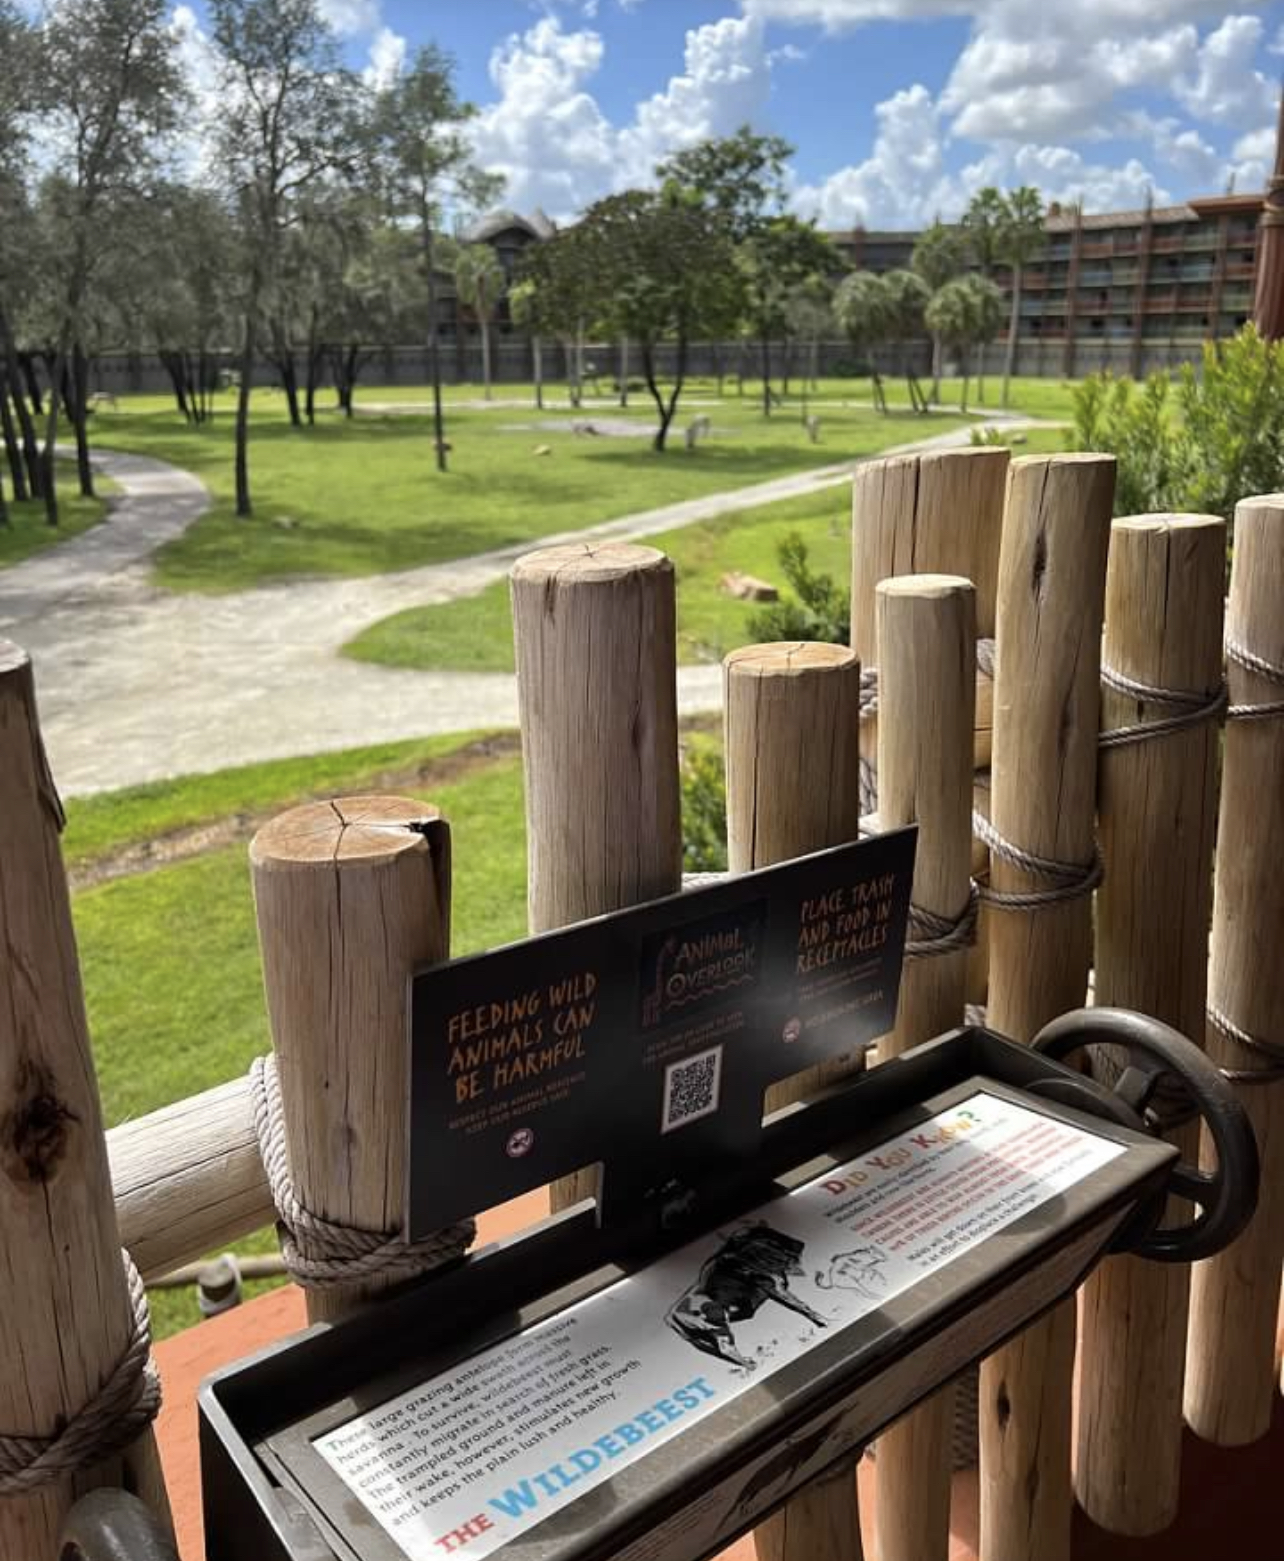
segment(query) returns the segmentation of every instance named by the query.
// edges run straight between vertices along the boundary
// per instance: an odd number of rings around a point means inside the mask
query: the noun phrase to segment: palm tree
[[[937,218],[919,237],[914,246],[911,261],[912,270],[922,278],[933,297],[944,285],[963,274],[965,260],[963,236],[958,226],[946,226]],[[943,337],[933,331],[932,384],[932,402],[939,402]]]
[[[886,414],[888,409],[878,364],[877,351],[887,338],[892,324],[892,302],[882,277],[872,272],[860,271],[847,275],[835,291],[833,305],[835,318],[856,349],[868,355],[870,363],[873,406]]]
[[[481,328],[484,398],[491,399],[491,373],[489,327],[505,285],[505,272],[493,249],[487,244],[480,243],[460,246],[454,261],[454,279],[459,297],[474,313]]]
[[[888,309],[888,339],[899,344],[904,359],[903,364],[911,405],[916,412],[927,413],[930,408],[913,370],[913,357],[905,352],[905,343],[920,340],[924,329],[926,307],[932,295],[925,281],[913,270],[897,269],[884,274],[883,283]]]
[[[1044,211],[1041,196],[1036,188],[1023,186],[1007,195],[1007,218],[1001,233],[1001,257],[1012,270],[1012,287],[1011,309],[1002,390],[1002,405],[1006,408],[1009,403],[1009,386],[1015,364],[1020,324],[1020,309],[1023,269],[1041,250],[1045,242]]]
[[[983,278],[990,279],[995,268],[1001,262],[1004,237],[1008,220],[1008,206],[1003,194],[996,187],[990,186],[982,189],[974,195],[962,219],[962,224],[969,248]],[[978,400],[984,403],[984,359],[983,354],[978,370]]]
[[[541,336],[543,325],[538,289],[534,281],[528,278],[515,284],[509,292],[509,307],[514,323],[528,330],[531,338],[535,407],[543,410],[542,341]]]

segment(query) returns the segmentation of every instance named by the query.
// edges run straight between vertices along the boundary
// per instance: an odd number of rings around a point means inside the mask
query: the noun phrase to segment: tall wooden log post
[[[859,830],[858,739],[860,720],[860,663],[852,651],[836,645],[794,642],[751,646],[731,653],[724,661],[724,705],[729,869],[747,871],[857,839]],[[845,1462],[795,1496],[754,1531],[759,1561],[860,1561],[862,1550],[854,1465]],[[768,1089],[765,1109],[777,1110],[813,1091],[823,1072],[815,1068]]]
[[[1246,498],[1236,509],[1232,577],[1227,621],[1228,675],[1232,710],[1225,734],[1215,876],[1208,1007],[1247,1035],[1273,1048],[1271,1054],[1235,1042],[1210,1017],[1206,1045],[1214,1062],[1240,1072],[1276,1069],[1275,1082],[1239,1086],[1237,1095],[1254,1122],[1262,1163],[1260,1202],[1253,1221],[1234,1245],[1193,1269],[1185,1408],[1187,1419],[1198,1435],[1222,1445],[1241,1445],[1263,1436],[1270,1426],[1274,1391],[1274,1352],[1280,1269],[1284,1254],[1284,1076],[1284,984],[1279,977],[1284,912],[1284,711],[1265,719],[1234,719],[1236,707],[1278,705],[1284,700],[1284,679],[1244,665],[1237,651],[1284,671],[1284,496]]]
[[[372,1231],[399,1231],[404,1213],[409,977],[415,966],[443,960],[449,952],[450,872],[448,831],[435,808],[401,797],[374,795],[305,804],[276,817],[253,837],[250,857],[268,1008],[285,1118],[286,1143],[295,1193],[306,1210],[325,1219]],[[306,1290],[309,1320],[331,1320],[347,1314],[397,1281],[377,1276],[357,1285]]]
[[[970,581],[940,574],[888,579],[877,589],[878,657],[880,689],[878,736],[879,816],[885,830],[916,822],[919,828],[912,897],[915,907],[952,920],[969,905],[975,680],[976,594]],[[955,1391],[949,1386],[909,1413],[880,1438],[876,1447],[878,1561],[944,1561],[948,1554]],[[907,962],[902,973],[896,1029],[879,1044],[879,1061],[895,1056],[963,1022],[968,952],[963,950]]]
[[[50,1438],[89,1405],[113,1377],[133,1334],[133,1313],[120,1245],[66,883],[58,840],[62,814],[43,759],[30,662],[20,648],[0,639],[0,1297],[0,1436]],[[0,1497],[0,1557],[53,1561],[63,1520],[79,1495],[98,1486],[131,1486],[169,1522],[154,1435],[149,1428],[125,1453],[22,1495]]]
[[[1101,625],[1115,467],[1114,458],[1080,455],[1021,458],[1010,469],[998,591],[992,818],[997,834],[1022,851],[1085,873],[1094,859]],[[1076,1308],[1068,1301],[982,1363],[980,1396],[981,1552],[984,1561],[1068,1561],[1071,1511],[1070,1431]],[[1084,1002],[1091,952],[1091,898],[1085,895],[1025,910],[991,907],[988,1023],[999,1032],[1027,1043],[1044,1023]],[[992,851],[991,886],[998,893],[1047,892],[1051,882]]]
[[[996,598],[1009,450],[985,447],[889,458],[860,464],[853,477],[851,613],[851,642],[866,669],[877,664],[876,586],[886,577],[940,572],[972,580],[976,588],[977,637],[992,641],[996,631]],[[991,762],[994,684],[988,674],[976,671],[974,760],[979,769]],[[985,911],[970,961],[969,998],[975,1002],[984,1000],[986,976]],[[861,754],[867,765],[876,763],[877,719],[871,716],[862,723]],[[987,859],[983,845],[974,845],[973,872],[982,876]],[[981,786],[975,804],[988,815],[988,792]]]
[[[519,560],[511,573],[511,590],[526,794],[529,927],[534,934],[679,891],[681,884],[681,838],[676,699],[676,620],[674,571],[667,557],[655,549],[623,543],[576,543],[542,549]],[[597,1192],[597,1171],[593,1168],[559,1180],[552,1190],[553,1209],[565,1208]]]
[[[1096,902],[1095,1001],[1148,1013],[1196,1040],[1203,1037],[1220,723],[1208,719],[1164,735],[1102,749],[1097,808],[1106,878]],[[1107,1530],[1132,1535],[1156,1534],[1176,1519],[1178,1507],[1189,1268],[1121,1256],[1103,1261],[1082,1288],[1075,1489],[1086,1512]],[[1221,685],[1225,523],[1212,515],[1166,515],[1116,519],[1112,531],[1106,593],[1102,733],[1175,718],[1181,704],[1138,697],[1140,687],[1189,695],[1187,709],[1207,708]],[[1199,1129],[1193,1122],[1168,1135],[1193,1160]]]

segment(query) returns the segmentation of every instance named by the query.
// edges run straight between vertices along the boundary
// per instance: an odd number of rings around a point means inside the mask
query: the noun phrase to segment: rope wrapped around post
[[[124,1354],[94,1397],[53,1434],[46,1437],[0,1433],[0,1498],[27,1495],[47,1484],[95,1466],[126,1448],[154,1421],[161,1405],[161,1382],[151,1356],[150,1320],[145,1287],[129,1253],[122,1250],[132,1315],[132,1327]]]
[[[475,1238],[475,1223],[470,1219],[448,1226],[415,1243],[407,1242],[399,1232],[382,1231],[341,1224],[309,1212],[297,1197],[289,1168],[283,1103],[274,1057],[255,1058],[250,1074],[255,1129],[277,1216],[282,1257],[293,1280],[308,1290],[344,1286],[375,1277],[414,1278],[461,1259]]]

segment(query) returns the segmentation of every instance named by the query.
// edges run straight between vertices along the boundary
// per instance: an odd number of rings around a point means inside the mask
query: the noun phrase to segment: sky
[[[565,219],[614,189],[651,182],[656,161],[707,136],[727,135],[743,124],[784,136],[793,146],[790,204],[826,228],[910,228],[957,216],[976,188],[1035,184],[1046,198],[1104,211],[1218,193],[1262,188],[1271,168],[1284,55],[1284,0],[1234,6],[1202,0],[628,0],[320,0],[351,64],[373,80],[387,79],[423,42],[436,42],[455,58],[459,91],[480,110],[472,128],[478,161],[506,175],[505,206]],[[200,0],[175,7],[175,26],[195,50],[205,21]]]

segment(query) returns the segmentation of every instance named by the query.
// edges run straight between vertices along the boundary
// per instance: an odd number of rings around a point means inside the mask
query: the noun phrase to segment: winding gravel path
[[[150,584],[149,554],[196,521],[211,501],[199,479],[153,459],[102,452],[95,463],[123,490],[106,521],[82,536],[0,573],[0,635],[20,642],[33,657],[45,740],[60,789],[71,795],[252,762],[400,738],[516,724],[516,682],[510,674],[413,671],[362,664],[337,655],[340,646],[368,625],[398,610],[474,594],[506,574],[513,561],[533,546],[575,539],[642,538],[720,514],[835,486],[850,474],[851,461],[629,516],[588,528],[396,574],[356,579],[284,582],[220,598],[165,592]],[[679,708],[684,715],[721,706],[720,667],[713,665],[679,669]],[[898,448],[918,450],[967,444],[967,428]]]

